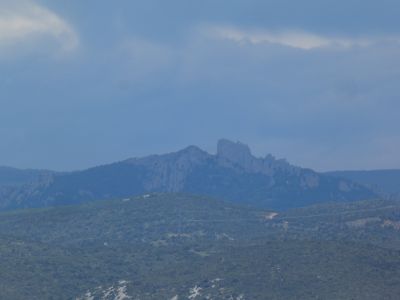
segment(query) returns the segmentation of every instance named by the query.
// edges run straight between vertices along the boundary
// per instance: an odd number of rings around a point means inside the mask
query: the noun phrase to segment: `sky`
[[[80,0],[0,0],[0,164],[22,168],[42,168],[66,171],[85,168],[138,156],[175,151],[190,145],[197,145],[213,154],[216,150],[216,142],[220,137],[246,142],[258,157],[270,153],[297,165],[324,171],[331,170],[400,168],[400,17],[400,2],[392,0],[306,0],[300,1],[274,0],[120,0],[116,1]]]

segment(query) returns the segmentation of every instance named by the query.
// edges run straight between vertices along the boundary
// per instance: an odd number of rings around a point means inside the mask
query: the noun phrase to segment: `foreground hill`
[[[279,214],[269,211],[251,209],[207,198],[172,194],[152,194],[142,196],[74,206],[0,213],[0,254],[2,261],[0,272],[0,299],[7,299],[186,299],[392,299],[397,299],[400,292],[400,251],[397,243],[380,243],[387,239],[398,240],[400,225],[400,205],[396,202],[374,201],[311,207]]]
[[[376,197],[373,192],[364,186],[345,179],[341,179],[317,173],[311,170],[294,166],[283,160],[278,160],[269,155],[263,158],[257,158],[252,155],[248,146],[222,139],[218,144],[218,150],[216,155],[212,155],[196,147],[192,146],[178,152],[162,155],[154,155],[143,158],[130,159],[125,161],[71,173],[55,174],[49,179],[37,183],[12,189],[0,194],[0,209],[6,209],[74,204],[101,199],[109,199],[141,194],[149,192],[183,192],[217,197],[238,203],[280,209],[303,206],[315,203],[330,201],[351,201],[372,198]]]

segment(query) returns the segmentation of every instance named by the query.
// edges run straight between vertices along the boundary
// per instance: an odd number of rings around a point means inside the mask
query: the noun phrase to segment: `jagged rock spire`
[[[221,158],[225,159],[229,161],[234,162],[240,165],[246,165],[249,161],[253,159],[249,146],[243,143],[239,142],[233,142],[229,140],[225,139],[219,139],[217,147],[217,155]]]

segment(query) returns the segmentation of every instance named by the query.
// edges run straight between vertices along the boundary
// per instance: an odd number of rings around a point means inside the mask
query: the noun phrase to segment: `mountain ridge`
[[[375,170],[342,170],[327,172],[325,174],[354,181],[364,185],[374,190],[378,193],[386,197],[393,197],[400,198],[400,169],[379,169]]]
[[[68,173],[56,173],[45,180],[12,188],[0,194],[0,209],[9,209],[74,204],[101,199],[109,199],[143,194],[149,192],[180,192],[217,197],[234,202],[262,207],[281,209],[304,206],[325,201],[350,201],[376,198],[375,193],[363,186],[346,179],[340,179],[315,172],[310,169],[294,166],[282,159],[277,159],[270,155],[260,158],[252,155],[250,148],[242,143],[222,139],[218,142],[217,153],[213,155],[195,146],[190,146],[176,152],[129,159],[115,163]]]
[[[20,169],[7,166],[0,166],[0,187],[9,186],[13,186],[28,183],[34,181],[41,180],[41,178],[57,173],[49,170],[39,169]]]

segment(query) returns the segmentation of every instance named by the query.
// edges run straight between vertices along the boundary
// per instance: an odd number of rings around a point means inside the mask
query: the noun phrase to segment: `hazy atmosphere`
[[[400,1],[345,0],[114,0],[0,0],[0,259],[0,300],[184,300],[294,300],[305,299],[342,300],[400,300]]]
[[[242,141],[250,145],[256,155],[263,156],[268,153],[285,158],[295,164],[320,170],[400,168],[399,100],[400,92],[400,4],[396,1],[347,0],[333,1],[308,0],[304,1],[267,0],[225,1],[160,1],[28,0],[0,0],[0,165],[61,170],[79,169],[136,156],[174,151],[193,143],[211,152],[216,152],[216,140],[222,137]]]

